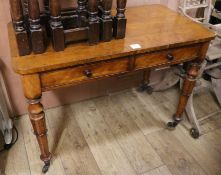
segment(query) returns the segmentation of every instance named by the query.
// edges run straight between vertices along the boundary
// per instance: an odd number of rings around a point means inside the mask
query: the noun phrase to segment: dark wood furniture
[[[121,39],[125,37],[126,27],[125,9],[126,5],[126,0],[117,0],[117,13],[112,16],[111,12],[112,8],[112,0],[77,0],[78,4],[77,8],[71,7],[67,9],[61,9],[59,0],[44,0],[44,11],[40,12],[39,4],[38,0],[10,0],[11,10],[11,14],[17,41],[19,54],[20,56],[29,55],[33,50],[33,53],[38,54],[45,52],[47,45],[47,38],[50,36],[53,47],[55,51],[63,51],[66,45],[73,42],[83,41],[87,40],[91,44],[95,44],[101,41],[110,41],[114,37],[117,39]]]
[[[28,109],[31,122],[41,150],[41,158],[45,163],[44,171],[46,171],[50,163],[51,158],[51,154],[48,148],[47,131],[45,121],[45,116],[43,110],[43,106],[40,101],[43,92],[47,91],[90,81],[95,81],[101,78],[118,75],[140,70],[145,70],[145,74],[144,83],[148,83],[149,70],[175,64],[185,63],[186,71],[186,75],[177,110],[174,116],[174,121],[167,124],[171,128],[175,128],[177,124],[181,121],[182,117],[188,98],[192,91],[201,64],[204,59],[210,42],[215,36],[212,32],[198,24],[193,22],[177,13],[170,10],[163,6],[157,5],[150,6],[129,8],[126,13],[128,20],[127,32],[125,39],[117,40],[113,40],[110,42],[99,43],[98,45],[89,46],[84,43],[79,43],[75,45],[69,45],[64,52],[54,52],[51,45],[44,54],[36,55],[29,55],[24,57],[20,57],[17,47],[15,34],[10,23],[8,27],[12,59],[12,65],[16,73],[20,74],[24,90],[24,94],[28,101]],[[139,44],[141,48],[135,49],[130,48],[132,44]],[[119,21],[115,18],[117,26]]]

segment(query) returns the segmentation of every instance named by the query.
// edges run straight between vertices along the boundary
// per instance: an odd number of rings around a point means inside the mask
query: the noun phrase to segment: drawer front
[[[191,46],[193,47],[188,47],[172,49],[159,52],[149,53],[137,55],[135,61],[135,68],[136,70],[139,69],[151,67],[169,65],[175,64],[193,59],[197,57],[200,49],[200,46]]]
[[[128,71],[128,65],[129,59],[125,58],[124,58],[114,61],[109,61],[91,64],[74,67],[58,70],[51,72],[42,73],[40,76],[41,80],[41,83],[43,90],[52,89],[61,86],[78,83],[78,82],[90,80],[96,78],[108,76],[121,73],[124,73]]]

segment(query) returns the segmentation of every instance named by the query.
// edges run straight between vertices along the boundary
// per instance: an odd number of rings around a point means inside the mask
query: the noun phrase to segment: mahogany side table
[[[175,128],[181,120],[187,101],[195,84],[196,78],[201,64],[204,59],[210,42],[216,36],[212,32],[200,25],[161,5],[152,5],[147,6],[128,8],[126,13],[128,20],[126,38],[119,40],[113,40],[110,42],[100,43],[97,45],[89,46],[85,43],[80,43],[68,46],[65,51],[58,52],[54,52],[51,44],[45,53],[37,55],[32,54],[27,56],[20,57],[17,48],[15,36],[11,22],[8,26],[12,60],[12,64],[14,71],[20,75],[23,86],[25,96],[28,100],[28,108],[30,120],[40,147],[41,154],[40,158],[46,164],[43,168],[43,172],[47,171],[50,164],[51,154],[48,147],[47,132],[43,107],[40,101],[43,92],[90,81],[95,81],[101,78],[117,75],[139,70],[146,70],[144,76],[144,83],[148,83],[148,77],[150,69],[162,67],[176,64],[185,63],[187,73],[185,79],[178,106],[172,122],[168,122],[168,127]],[[134,48],[133,46],[139,46]]]

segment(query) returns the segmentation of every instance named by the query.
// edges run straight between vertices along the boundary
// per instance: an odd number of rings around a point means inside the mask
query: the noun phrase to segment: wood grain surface
[[[27,74],[55,69],[70,66],[96,61],[105,60],[139,53],[143,53],[180,46],[209,41],[214,37],[214,33],[213,33],[204,27],[198,24],[193,22],[177,13],[161,5],[151,5],[147,6],[128,8],[126,15],[128,19],[126,38],[119,40],[112,40],[111,42],[99,43],[98,45],[90,46],[86,43],[81,43],[69,45],[63,52],[54,52],[51,45],[47,48],[47,52],[39,55],[31,55],[19,57],[11,22],[8,26],[12,61],[12,64],[15,71],[20,74]],[[134,50],[129,46],[132,44],[140,44],[141,48],[142,49]]]

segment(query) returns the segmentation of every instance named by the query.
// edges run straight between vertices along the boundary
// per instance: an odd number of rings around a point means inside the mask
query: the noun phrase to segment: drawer
[[[163,51],[150,53],[140,54],[136,56],[135,63],[135,68],[136,70],[139,69],[151,67],[169,65],[175,64],[191,60],[197,57],[200,49],[200,46],[193,46],[191,47],[185,47],[173,49],[171,49]]]
[[[79,66],[67,68],[65,69],[57,70],[50,72],[41,73],[40,77],[43,90],[52,89],[53,89],[59,86],[62,86],[74,84],[79,82],[84,81],[90,80],[96,78],[108,76],[121,73],[124,73],[128,71],[128,67],[129,59],[125,58],[123,58],[113,61],[108,61],[90,64],[87,64]]]

